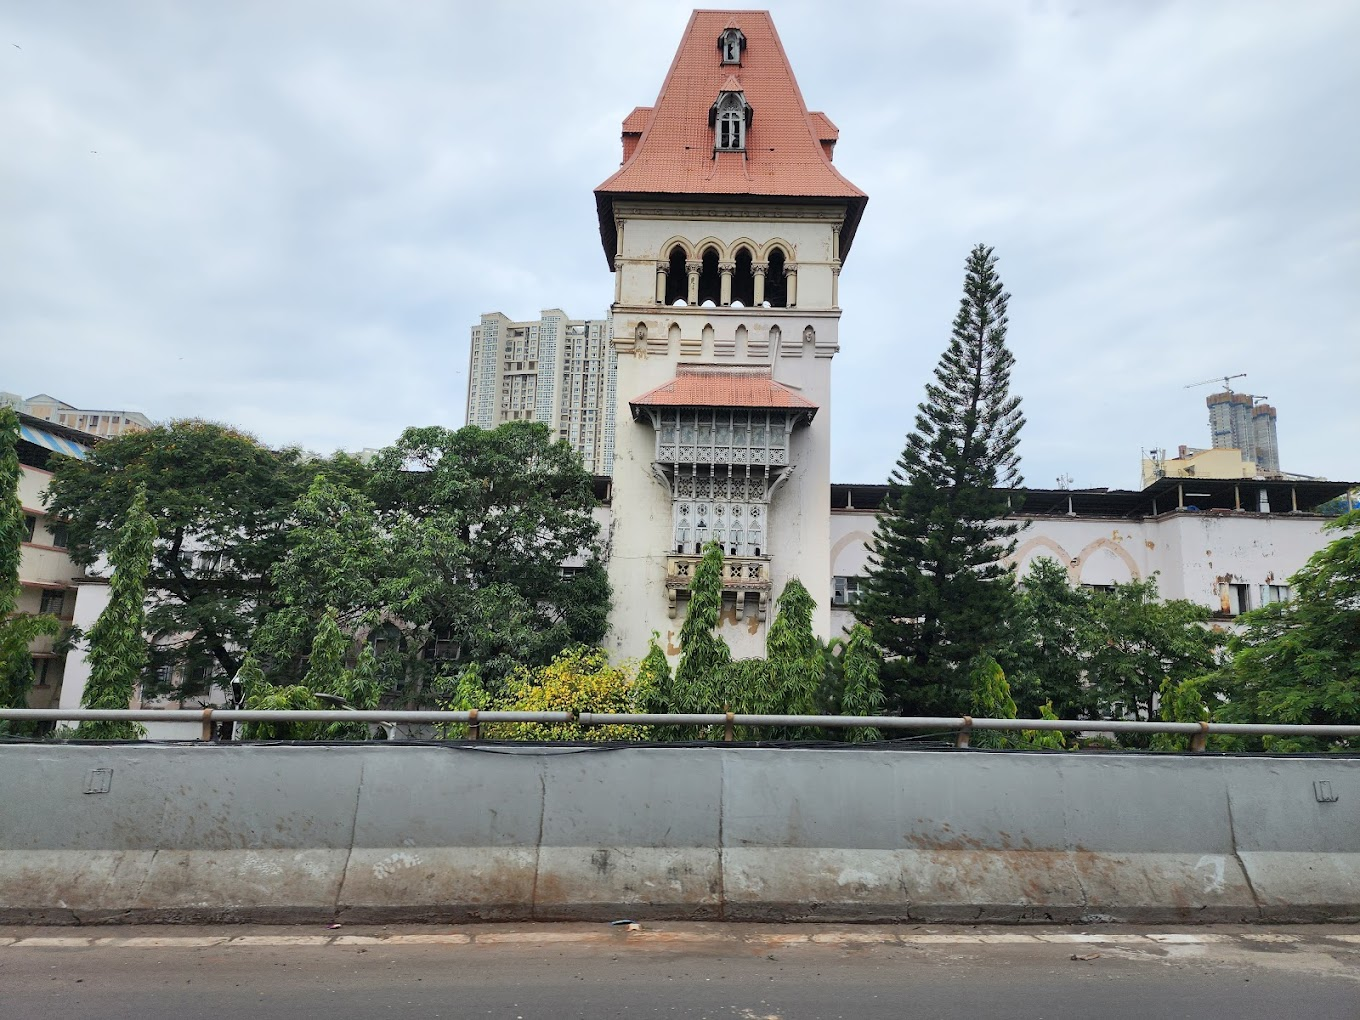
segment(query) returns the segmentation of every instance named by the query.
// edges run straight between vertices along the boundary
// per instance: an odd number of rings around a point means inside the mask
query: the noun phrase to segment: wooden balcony
[[[759,620],[766,619],[771,588],[768,556],[725,556],[723,562],[723,594],[734,594],[739,616],[743,612],[748,598],[755,601]],[[668,616],[674,618],[677,614],[677,598],[680,593],[689,591],[692,578],[702,558],[699,554],[672,554],[667,556],[665,584],[668,602]]]

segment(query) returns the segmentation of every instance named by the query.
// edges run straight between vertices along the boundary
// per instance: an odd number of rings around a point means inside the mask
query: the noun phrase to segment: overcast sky
[[[613,286],[598,236],[592,190],[619,166],[622,116],[654,100],[690,12],[687,5],[650,0],[591,3],[239,0],[228,4],[43,1],[0,8],[0,390],[50,393],[80,407],[141,410],[155,420],[195,415],[239,425],[272,445],[297,444],[320,452],[387,445],[409,424],[463,424],[469,329],[486,310],[526,319],[551,306],[582,318],[605,318]],[[1024,398],[1023,470],[1029,485],[1137,487],[1141,448],[1209,445],[1204,379],[1245,372],[1233,387],[1266,396],[1277,408],[1284,470],[1360,479],[1360,6],[1348,0],[1117,2],[990,0],[863,3],[776,3],[773,14],[807,102],[841,127],[836,165],[871,198],[841,280],[842,350],[834,363],[834,479],[881,482],[898,455],[958,304],[965,254],[978,241],[995,246],[1011,301],[1012,388]]]

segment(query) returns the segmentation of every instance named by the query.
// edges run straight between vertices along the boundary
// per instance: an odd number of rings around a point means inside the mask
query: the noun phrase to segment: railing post
[[[213,712],[213,708],[204,708],[202,718],[201,740],[206,742],[214,740],[214,732],[215,728],[212,720]]]
[[[734,739],[734,714],[726,704],[724,707],[726,718],[724,726],[724,735],[723,740],[731,743]]]
[[[1191,752],[1201,753],[1206,750],[1208,735],[1208,725],[1207,721],[1200,721],[1200,731],[1191,737],[1189,748]]]
[[[963,748],[969,747],[970,736],[973,722],[972,716],[963,716],[963,724],[958,733],[956,739],[956,747]]]
[[[478,711],[475,707],[469,710],[468,729],[468,738],[473,741],[480,740],[480,724],[478,721]]]

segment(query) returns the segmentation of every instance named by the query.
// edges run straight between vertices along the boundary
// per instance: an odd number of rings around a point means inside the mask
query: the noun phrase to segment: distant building
[[[51,613],[69,627],[76,619],[78,602],[85,585],[84,572],[74,564],[67,552],[67,529],[65,521],[48,513],[44,497],[56,461],[63,457],[86,458],[93,440],[76,430],[52,424],[20,411],[20,434],[17,451],[20,467],[18,493],[24,515],[24,531],[21,537],[19,577],[21,587],[16,611],[30,614]],[[30,708],[58,707],[67,671],[68,655],[60,650],[60,638],[43,637],[32,643],[28,651],[33,660],[34,684],[27,701]],[[84,659],[77,651],[70,658]]]
[[[0,392],[0,404],[7,404],[24,414],[101,438],[113,437],[124,433],[150,429],[154,423],[141,412],[124,410],[84,410],[44,393],[24,399],[17,394]]]
[[[1162,478],[1203,478],[1222,479],[1255,478],[1259,472],[1255,461],[1247,460],[1238,448],[1216,448],[1212,449],[1194,448],[1181,445],[1175,458],[1164,457],[1165,451],[1153,450],[1152,456],[1142,458],[1142,486],[1147,487]]]
[[[1276,423],[1278,414],[1274,407],[1257,401],[1253,395],[1226,390],[1206,397],[1209,419],[1212,446],[1216,449],[1238,449],[1241,459],[1255,466],[1262,474],[1271,475],[1280,473],[1280,464]]]
[[[610,342],[610,320],[574,320],[559,309],[544,310],[537,321],[516,322],[499,312],[485,314],[471,332],[467,410],[467,423],[489,430],[507,421],[526,420],[547,423],[556,438],[564,440],[582,455],[587,470],[598,475],[611,473],[614,442],[614,401],[617,355]]]

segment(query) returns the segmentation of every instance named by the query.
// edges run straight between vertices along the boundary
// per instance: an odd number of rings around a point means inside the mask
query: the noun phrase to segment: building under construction
[[[1206,401],[1208,407],[1212,446],[1216,448],[1234,448],[1240,450],[1244,461],[1255,463],[1260,474],[1275,475],[1281,472],[1277,436],[1277,412],[1273,406],[1257,402],[1253,395],[1227,390],[1209,396]]]

